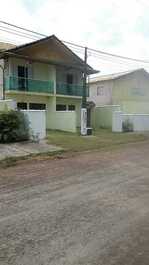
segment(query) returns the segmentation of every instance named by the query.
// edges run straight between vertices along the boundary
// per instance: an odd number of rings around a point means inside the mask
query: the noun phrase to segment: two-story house
[[[83,81],[84,61],[74,53],[62,42],[54,35],[23,45],[1,52],[0,56],[2,68],[1,67],[0,94],[0,98],[4,97],[7,99],[14,99],[17,103],[18,109],[24,109],[41,110],[46,109],[47,117],[47,129],[55,129],[56,116],[56,112],[76,111],[76,123],[77,127],[80,127],[80,112],[82,99],[83,85]],[[96,72],[93,68],[88,65],[87,68],[87,73],[92,74]],[[64,123],[66,121],[60,121]],[[4,75],[2,76],[2,71]],[[4,68],[4,71],[1,70]]]
[[[112,121],[112,112],[116,110],[120,110],[128,114],[149,114],[149,73],[143,69],[139,69],[135,70],[100,76],[94,78],[90,78],[89,91],[89,101],[93,101],[97,107],[94,110],[95,114],[94,117],[95,123],[104,127],[111,127]]]

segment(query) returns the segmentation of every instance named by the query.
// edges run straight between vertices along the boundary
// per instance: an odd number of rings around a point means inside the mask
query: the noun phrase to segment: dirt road
[[[0,265],[114,265],[149,265],[149,143],[141,143],[122,147],[120,149],[109,152],[95,152],[77,155],[77,156],[64,159],[26,162],[14,167],[0,170]]]

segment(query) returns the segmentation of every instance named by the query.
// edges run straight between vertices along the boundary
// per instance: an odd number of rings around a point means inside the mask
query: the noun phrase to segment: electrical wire
[[[5,30],[11,32],[9,33],[15,34],[16,33],[20,35],[20,34],[26,38],[27,37],[31,38],[32,39],[38,40],[40,38],[36,36],[34,36],[32,35],[27,33],[21,32],[17,30],[3,26],[0,25],[0,28],[4,30],[5,32]]]
[[[101,56],[101,55],[109,57],[109,58],[122,60],[123,64],[125,62],[123,61],[139,63],[144,64],[149,64],[149,61],[147,60],[133,58],[119,55],[111,53],[110,53],[96,49],[90,48],[88,48],[88,52],[89,50],[92,54],[92,56],[97,58],[97,54]],[[37,37],[34,35],[36,35],[44,37],[47,37],[47,35],[43,34],[40,33],[29,29],[18,26],[15,25],[4,21],[0,21],[0,23],[4,24],[8,26],[22,30],[33,34],[26,34],[24,31],[23,34],[17,30],[17,31],[11,28],[10,32],[9,29],[0,29],[2,31],[3,31],[16,35],[23,37],[29,38],[33,40],[34,39],[35,41],[35,37],[37,41]],[[83,46],[70,42],[66,41],[62,41],[70,46],[71,48],[76,50],[76,48],[78,49],[77,52],[83,54],[85,46]],[[104,60],[106,60],[105,57]],[[107,61],[109,60],[108,58]],[[114,62],[116,63],[115,60]],[[2,27],[1,25],[0,27]]]
[[[12,34],[20,37],[20,36],[26,38],[33,40],[33,39],[33,37],[26,36],[20,33],[19,34],[11,31],[9,30],[8,30],[1,28],[1,25],[0,27],[0,31]],[[38,40],[36,39],[34,39],[34,40]]]

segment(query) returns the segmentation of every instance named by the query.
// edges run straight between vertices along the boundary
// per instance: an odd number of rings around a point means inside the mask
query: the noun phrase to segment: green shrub
[[[123,132],[133,132],[133,126],[132,122],[128,119],[126,120],[122,123]]]
[[[29,139],[29,123],[27,118],[23,112],[18,111],[10,110],[12,111],[4,112],[0,112],[0,142],[3,143],[11,142],[24,141]]]

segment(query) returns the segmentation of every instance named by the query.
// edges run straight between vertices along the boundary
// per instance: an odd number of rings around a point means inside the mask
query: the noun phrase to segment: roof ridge
[[[110,80],[115,79],[124,75],[125,75],[136,72],[136,71],[145,70],[143,71],[148,72],[143,68],[136,68],[136,69],[124,71],[122,72],[113,73],[111,74],[99,75],[95,77],[90,78],[90,82],[94,82],[95,80],[95,82],[105,80]]]

